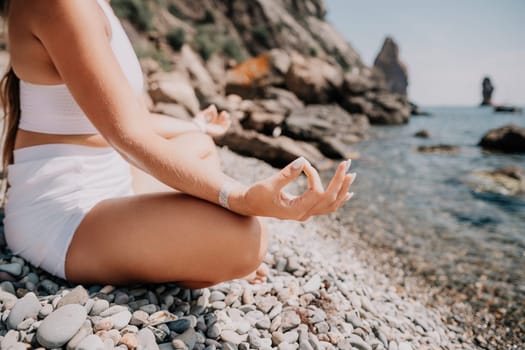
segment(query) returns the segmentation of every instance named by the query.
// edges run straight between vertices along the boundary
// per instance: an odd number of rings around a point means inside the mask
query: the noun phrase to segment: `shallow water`
[[[370,244],[393,249],[411,263],[414,270],[428,276],[439,285],[452,285],[456,287],[477,285],[477,291],[464,292],[470,296],[477,293],[480,299],[500,298],[494,304],[525,300],[525,196],[516,197],[476,193],[462,182],[472,170],[489,170],[511,165],[517,165],[525,168],[525,155],[505,155],[484,152],[476,145],[487,130],[511,123],[525,127],[525,115],[493,114],[490,108],[443,108],[428,108],[432,117],[414,117],[407,126],[385,127],[373,127],[373,138],[352,147],[362,155],[360,159],[353,162],[352,169],[358,173],[358,178],[352,188],[356,194],[351,204],[346,206],[342,216],[346,224]],[[460,146],[459,155],[419,153],[414,150],[418,145],[448,144]],[[422,129],[428,130],[431,135],[430,139],[414,138],[413,134]]]

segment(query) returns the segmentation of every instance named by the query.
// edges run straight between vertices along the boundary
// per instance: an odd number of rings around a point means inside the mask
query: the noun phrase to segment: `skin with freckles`
[[[348,191],[356,176],[348,173],[349,160],[339,164],[333,177],[325,188],[316,170],[307,160],[300,158],[268,178],[250,185],[235,184],[228,198],[229,211],[219,206],[219,193],[224,183],[231,180],[222,170],[212,137],[223,135],[231,125],[230,115],[211,106],[197,114],[194,122],[182,121],[148,111],[143,100],[135,95],[109,45],[110,25],[96,0],[13,0],[9,15],[9,40],[13,69],[20,78],[35,84],[66,84],[76,101],[100,133],[91,135],[62,135],[38,133],[18,130],[14,149],[50,143],[70,143],[96,147],[111,146],[132,165],[136,196],[108,199],[98,203],[85,217],[76,231],[66,256],[66,277],[70,281],[119,284],[134,282],[178,282],[185,287],[200,288],[235,278],[246,278],[255,283],[264,282],[269,269],[263,263],[268,243],[268,232],[260,216],[305,221],[314,216],[332,213],[344,205],[352,196]],[[308,177],[308,188],[300,196],[294,196],[282,190],[302,174]]]

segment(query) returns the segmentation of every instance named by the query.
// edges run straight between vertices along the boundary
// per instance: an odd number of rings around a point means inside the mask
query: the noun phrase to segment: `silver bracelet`
[[[221,206],[227,209],[231,209],[230,208],[228,201],[230,194],[233,189],[235,185],[235,183],[231,180],[226,180],[224,184],[222,186],[219,193],[219,202]]]

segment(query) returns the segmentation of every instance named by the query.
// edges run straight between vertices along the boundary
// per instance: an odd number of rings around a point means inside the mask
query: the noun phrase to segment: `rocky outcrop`
[[[201,108],[213,103],[220,109],[228,110],[234,120],[235,128],[219,142],[243,154],[255,156],[279,166],[300,155],[306,156],[315,164],[321,166],[329,158],[347,158],[350,151],[350,145],[367,137],[369,124],[402,124],[410,120],[410,106],[404,93],[393,92],[383,72],[365,66],[356,52],[343,36],[325,19],[326,11],[324,0],[267,0],[239,1],[187,0],[160,2],[136,2],[129,0],[121,0],[113,4],[116,13],[124,19],[125,28],[141,56],[144,70],[148,77],[150,105],[152,111],[188,120]]]
[[[348,158],[350,151],[348,145],[366,139],[369,123],[366,116],[357,114],[351,115],[337,105],[309,105],[302,109],[294,110],[290,116],[286,119],[284,126],[283,133],[296,139],[313,142],[324,155],[330,158]]]
[[[525,193],[525,169],[515,166],[512,166],[489,171],[473,171],[465,181],[467,185],[477,192],[495,193],[502,195],[521,195]]]
[[[492,105],[492,96],[494,89],[494,87],[489,77],[484,77],[483,81],[482,82],[482,99],[481,106],[488,106]]]
[[[500,128],[491,130],[485,134],[479,143],[479,146],[488,149],[509,153],[518,153],[525,152],[525,128],[515,125],[507,125]]]
[[[374,62],[374,67],[380,71],[384,75],[390,92],[406,96],[407,94],[408,78],[408,74],[406,66],[399,58],[399,49],[393,38],[387,37],[384,42],[382,48],[379,53]]]
[[[271,165],[280,168],[285,166],[297,158],[302,156],[309,160],[318,170],[327,170],[332,166],[332,162],[326,159],[315,146],[305,142],[296,141],[290,138],[284,136],[276,137],[272,137],[259,133],[254,130],[249,130],[243,129],[239,124],[233,126],[226,135],[216,140],[217,144],[222,146],[226,146],[233,151],[243,155],[257,158],[265,161]]]

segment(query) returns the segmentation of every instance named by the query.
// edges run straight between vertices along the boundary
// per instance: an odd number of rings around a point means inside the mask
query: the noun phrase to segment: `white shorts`
[[[130,165],[111,147],[95,147],[67,144],[46,144],[14,150],[14,164],[9,165],[7,169],[8,188],[4,222],[6,242],[13,253],[22,257],[34,265],[43,269],[54,275],[65,279],[65,259],[70,243],[77,228],[85,216],[96,204],[105,199],[133,195]]]

